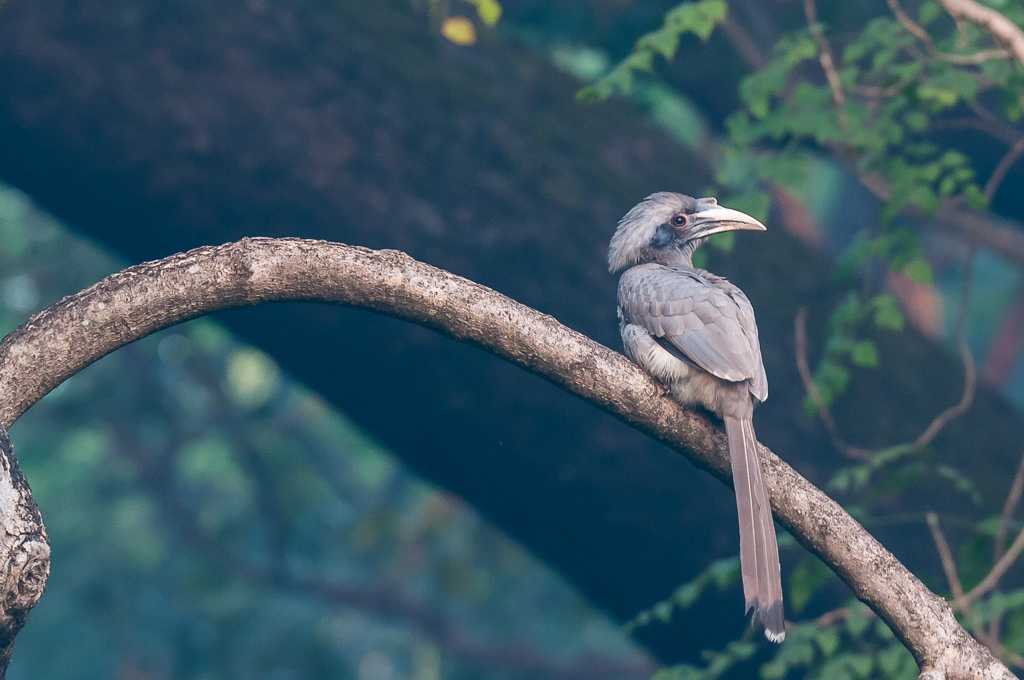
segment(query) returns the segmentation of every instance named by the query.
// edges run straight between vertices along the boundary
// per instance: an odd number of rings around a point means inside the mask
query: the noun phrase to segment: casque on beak
[[[745,230],[766,231],[766,227],[756,219],[742,212],[720,206],[715,205],[692,214],[689,230],[692,235],[691,238],[703,238],[718,233],[737,230]]]

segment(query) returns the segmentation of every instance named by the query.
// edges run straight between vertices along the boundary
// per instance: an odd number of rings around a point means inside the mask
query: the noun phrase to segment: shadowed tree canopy
[[[613,278],[605,272],[605,248],[615,222],[638,199],[655,190],[701,191],[708,182],[704,160],[681,148],[622,104],[580,105],[572,97],[579,85],[534,54],[494,40],[467,50],[439,40],[406,2],[352,3],[181,0],[172,4],[126,0],[41,3],[11,0],[0,6],[0,178],[23,189],[71,226],[135,261],[252,235],[321,237],[376,248],[396,248],[506,293],[611,347],[618,347]],[[714,558],[735,552],[733,501],[711,479],[613,418],[498,360],[421,328],[366,312],[292,303],[222,314],[221,320],[359,423],[423,476],[459,494],[616,617],[627,620]],[[758,435],[808,477],[819,480],[840,461],[820,426],[798,416],[803,393],[793,361],[793,319],[798,307],[811,299],[810,319],[822,320],[830,303],[828,264],[779,228],[742,240],[731,257],[715,266],[745,289],[757,310],[772,398],[756,415]],[[861,373],[835,411],[844,428],[869,445],[907,440],[959,395],[961,376],[956,359],[911,332],[881,338],[885,370]],[[981,389],[974,409],[935,441],[936,460],[954,460],[965,450],[987,450],[992,471],[981,483],[1001,489],[1016,452],[1002,448],[1024,424],[1004,401]],[[742,628],[737,595],[710,594],[701,621],[677,617],[671,626],[641,629],[644,640],[664,661],[735,638]],[[901,557],[928,537],[881,532],[879,538]],[[923,488],[907,505],[943,495],[940,488]]]

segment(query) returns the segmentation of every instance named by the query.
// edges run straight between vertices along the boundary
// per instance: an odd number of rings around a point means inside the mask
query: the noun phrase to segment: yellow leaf
[[[441,28],[441,34],[452,43],[459,45],[473,45],[476,41],[476,31],[474,25],[469,19],[459,16],[445,18]]]
[[[488,26],[495,26],[501,18],[502,12],[502,7],[499,0],[469,0],[476,8],[480,19]]]

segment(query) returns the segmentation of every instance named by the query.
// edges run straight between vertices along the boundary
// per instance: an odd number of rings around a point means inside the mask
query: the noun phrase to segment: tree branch
[[[926,30],[909,16],[898,0],[886,0],[891,11],[902,26],[924,44],[930,54],[936,58],[947,62],[964,65],[974,65],[995,59],[1002,59],[1009,58],[1010,54],[1005,50],[1001,49],[982,50],[972,54],[964,54],[942,53],[937,50],[931,37]]]
[[[547,379],[669,445],[725,483],[730,479],[725,435],[706,415],[679,407],[655,381],[625,357],[560,324],[556,319],[520,304],[481,285],[417,261],[398,251],[376,251],[320,241],[256,238],[214,247],[205,247],[127,269],[49,307],[0,342],[0,424],[7,426],[64,380],[107,353],[164,327],[216,310],[271,301],[315,301],[348,304],[413,321],[474,344]],[[803,545],[823,559],[892,629],[927,672],[949,678],[1014,678],[1010,672],[959,625],[948,603],[933,593],[834,501],[764,447],[762,454],[765,479],[776,515]]]
[[[955,600],[964,600],[964,591],[958,573],[957,567],[950,548],[941,529],[938,517],[933,511],[926,514],[926,521],[941,561],[942,567]]]
[[[50,571],[50,548],[46,530],[26,479],[22,473],[5,429],[0,427],[0,680],[5,677],[16,636],[24,625],[29,612],[42,597]]]
[[[993,171],[984,188],[984,194],[987,200],[991,203],[1008,172],[1024,153],[1024,137],[1021,137],[1012,145],[1001,159],[996,167]]]
[[[939,0],[940,3],[953,18],[959,20],[965,20],[975,24],[992,35],[996,42],[1004,46],[1020,64],[1024,65],[1024,34],[1019,27],[1005,16],[994,9],[984,6],[974,0]]]
[[[818,48],[819,56],[819,62],[826,77],[840,124],[845,129],[847,124],[845,109],[845,95],[838,72],[835,66],[835,61],[831,47],[818,20],[815,0],[804,0],[803,6],[808,28]]]

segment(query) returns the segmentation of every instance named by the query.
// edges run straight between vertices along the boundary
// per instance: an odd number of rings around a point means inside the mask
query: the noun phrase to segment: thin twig
[[[964,602],[965,596],[952,552],[941,529],[938,516],[933,512],[928,512],[926,516],[926,521],[940,558],[941,564],[955,601]],[[965,602],[964,609],[969,606]]]
[[[863,448],[852,446],[842,437],[838,427],[825,401],[813,379],[807,359],[807,338],[806,323],[807,311],[806,307],[801,307],[794,318],[795,358],[798,372],[805,390],[813,402],[818,412],[820,418],[833,442],[834,446],[848,458],[859,460],[870,460],[871,451]]]
[[[983,50],[970,54],[960,54],[941,52],[935,46],[934,42],[926,29],[912,19],[902,6],[898,0],[887,0],[887,4],[899,23],[909,32],[924,44],[927,50],[934,58],[950,63],[962,65],[976,65],[996,59],[1005,59],[1011,56],[1006,49],[993,49]]]
[[[1024,137],[1021,137],[1014,143],[1002,158],[992,173],[984,189],[984,193],[988,201],[991,202],[1010,169],[1020,158],[1024,153]]]
[[[989,33],[997,43],[1001,44],[1020,64],[1024,65],[1024,33],[1015,23],[993,8],[982,5],[974,0],[939,0],[939,2],[955,20],[966,20],[978,26]]]
[[[876,616],[874,612],[867,608],[853,608],[844,606],[829,611],[814,619],[813,623],[818,627],[824,628],[857,616],[862,616],[867,619],[872,619]]]
[[[907,446],[916,450],[928,446],[950,422],[966,413],[974,403],[977,385],[977,367],[968,343],[966,331],[973,285],[973,265],[977,248],[971,245],[967,255],[955,334],[963,369],[963,387],[959,401],[937,414],[919,435],[912,442],[895,446]],[[843,437],[833,416],[815,383],[807,359],[806,308],[799,308],[794,320],[795,356],[798,373],[804,388],[814,403],[819,415],[835,447],[849,458],[859,460],[870,460],[877,450],[852,445]]]
[[[965,610],[984,595],[999,585],[1000,580],[1013,565],[1024,549],[1024,529],[1022,529],[1003,556],[995,563],[987,575],[972,589],[963,596],[952,603],[954,607],[960,610]]]
[[[768,60],[748,30],[729,13],[721,25],[727,40],[732,47],[749,66],[754,69],[759,69],[766,65]]]
[[[980,50],[976,52],[968,54],[961,54],[937,52],[935,56],[939,59],[947,62],[959,65],[978,65],[989,61],[1005,59],[1009,59],[1011,55],[1006,49],[994,49]]]
[[[983,118],[959,117],[950,117],[932,122],[932,128],[938,130],[961,130],[965,129],[978,131],[1004,143],[1008,145],[1014,145],[1021,137],[1012,127],[1001,123],[1001,121],[994,121]]]
[[[818,20],[815,0],[804,0],[803,5],[808,27],[819,49],[819,60],[828,83],[841,127],[846,128],[845,96],[830,45]]]
[[[934,44],[930,35],[921,25],[914,21],[904,9],[898,0],[887,0],[887,4],[899,23],[909,32],[917,38],[931,51],[934,49]]]
[[[814,624],[819,627],[824,628],[848,619],[851,615],[851,611],[849,607],[842,607],[828,611],[814,620]]]
[[[994,541],[994,560],[1001,558],[1004,553],[1009,524],[1024,491],[1024,455],[1021,460],[1007,496],[1002,510],[999,524]]]
[[[1005,546],[1010,523],[1024,490],[1024,455],[1022,455],[1017,471],[1012,482],[1001,512],[1000,519],[993,544],[993,563],[998,562],[1005,553]],[[1001,636],[1002,615],[995,613],[989,626],[989,635],[992,640],[999,643]]]
[[[966,322],[970,309],[973,277],[973,266],[976,249],[972,244],[967,254],[955,335],[963,369],[963,387],[961,396],[957,403],[947,408],[935,417],[913,443],[914,448],[922,448],[930,444],[948,423],[964,414],[973,404],[975,398],[977,378],[976,364],[967,339],[966,328]]]

